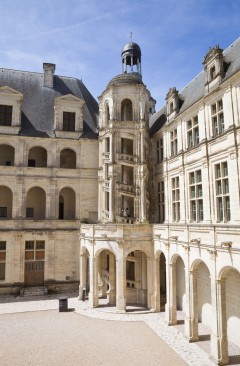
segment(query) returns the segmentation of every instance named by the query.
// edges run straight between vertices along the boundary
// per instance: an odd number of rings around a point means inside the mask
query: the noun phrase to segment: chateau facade
[[[54,75],[55,65],[46,63],[42,74],[0,69],[0,263],[0,292],[17,294],[29,286],[45,286],[45,291],[56,292],[79,288],[79,299],[86,288],[89,304],[93,307],[99,306],[99,297],[107,297],[109,304],[116,305],[117,312],[125,312],[129,304],[140,304],[156,312],[164,311],[168,325],[177,324],[179,313],[184,314],[184,334],[191,343],[199,340],[199,322],[206,326],[211,340],[211,358],[218,364],[227,364],[229,360],[229,342],[240,348],[240,167],[240,39],[224,50],[217,46],[209,49],[203,61],[204,69],[181,92],[172,87],[166,95],[166,105],[155,113],[155,101],[142,81],[141,64],[141,48],[131,41],[122,49],[122,73],[111,80],[99,99],[99,106],[81,81]]]

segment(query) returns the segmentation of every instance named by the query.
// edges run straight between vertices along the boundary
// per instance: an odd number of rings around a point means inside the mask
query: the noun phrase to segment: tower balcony
[[[117,159],[120,161],[122,161],[126,163],[134,164],[137,163],[137,156],[135,155],[131,155],[123,153],[118,153],[117,155]]]
[[[102,155],[102,159],[105,163],[109,163],[110,161],[110,152],[103,152]]]
[[[123,183],[119,183],[118,188],[119,191],[125,194],[133,196],[137,196],[139,193],[139,187],[134,185],[130,185]]]

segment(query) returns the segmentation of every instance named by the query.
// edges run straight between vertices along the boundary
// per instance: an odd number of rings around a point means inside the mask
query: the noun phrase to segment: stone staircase
[[[39,286],[41,287],[28,287],[24,288],[23,295],[25,297],[42,296],[44,296],[46,293],[45,287],[43,286]]]

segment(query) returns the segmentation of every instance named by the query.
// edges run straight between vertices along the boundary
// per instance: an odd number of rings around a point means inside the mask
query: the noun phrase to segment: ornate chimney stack
[[[44,87],[48,87],[52,88],[53,87],[54,79],[54,74],[56,65],[55,64],[47,63],[43,63],[44,78],[43,83]]]

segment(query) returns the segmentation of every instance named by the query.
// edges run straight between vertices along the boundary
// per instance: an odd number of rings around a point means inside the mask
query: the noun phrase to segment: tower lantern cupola
[[[122,70],[123,74],[128,72],[127,66],[130,66],[131,73],[136,72],[141,75],[141,50],[138,44],[137,44],[133,42],[129,42],[123,47],[122,52]],[[135,66],[135,70],[137,71],[134,71],[134,65]]]

